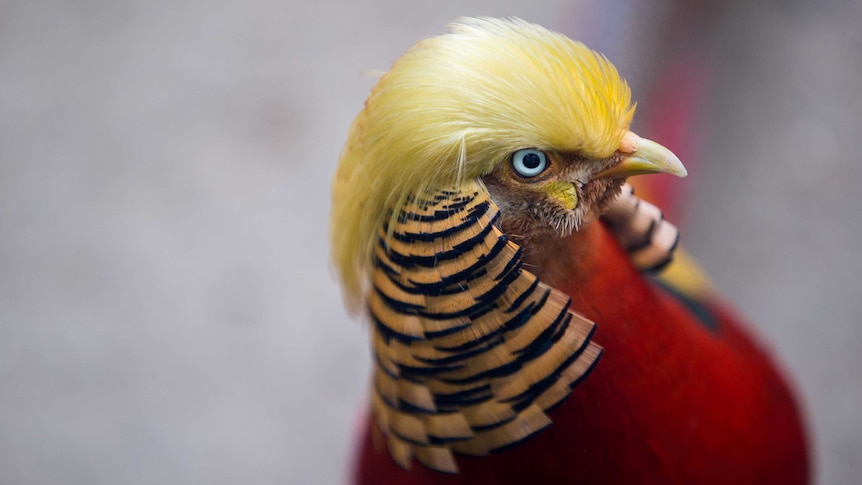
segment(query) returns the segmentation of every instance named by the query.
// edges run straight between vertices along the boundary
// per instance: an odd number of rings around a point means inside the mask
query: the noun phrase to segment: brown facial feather
[[[592,179],[593,175],[618,163],[618,155],[605,159],[588,159],[577,154],[547,151],[548,166],[541,174],[527,179],[515,171],[511,160],[498,166],[496,170],[483,178],[488,191],[501,210],[501,227],[508,236],[523,247],[528,261],[531,253],[541,252],[546,243],[556,238],[570,235],[572,231],[588,225],[604,213],[619,194],[625,180],[608,178]],[[572,183],[577,193],[577,205],[569,210],[562,201],[542,190],[545,185],[554,182]]]

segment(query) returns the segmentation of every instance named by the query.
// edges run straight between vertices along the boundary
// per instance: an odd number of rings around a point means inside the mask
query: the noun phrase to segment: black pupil
[[[539,155],[535,153],[528,153],[523,157],[522,161],[524,166],[529,169],[534,169],[538,167],[541,163],[541,159]]]

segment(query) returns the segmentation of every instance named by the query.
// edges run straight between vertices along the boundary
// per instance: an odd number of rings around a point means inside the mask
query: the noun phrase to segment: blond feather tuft
[[[344,284],[346,301],[354,306],[361,300],[376,237],[387,216],[395,216],[409,195],[429,188],[450,186],[486,175],[521,147],[573,152],[596,158],[607,158],[617,149],[634,113],[629,87],[606,58],[558,33],[518,19],[463,19],[451,24],[451,33],[421,41],[408,50],[380,79],[350,129],[334,182],[331,227],[333,258]]]

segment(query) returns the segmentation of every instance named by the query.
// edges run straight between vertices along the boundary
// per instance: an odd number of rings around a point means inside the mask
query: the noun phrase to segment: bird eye
[[[548,165],[546,154],[541,151],[532,149],[523,149],[515,152],[512,156],[512,166],[516,173],[521,176],[527,178],[535,177],[544,171]]]

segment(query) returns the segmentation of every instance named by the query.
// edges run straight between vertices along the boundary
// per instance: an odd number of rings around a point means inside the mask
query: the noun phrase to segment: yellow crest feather
[[[398,212],[408,195],[433,187],[454,186],[462,180],[479,178],[508,160],[511,153],[522,148],[577,152],[589,157],[604,158],[616,151],[634,113],[629,88],[608,60],[582,44],[520,19],[466,19],[451,24],[451,33],[421,41],[408,50],[378,82],[351,127],[334,182],[331,228],[333,258],[343,281],[347,302],[355,304],[360,300],[376,237],[386,217]]]

